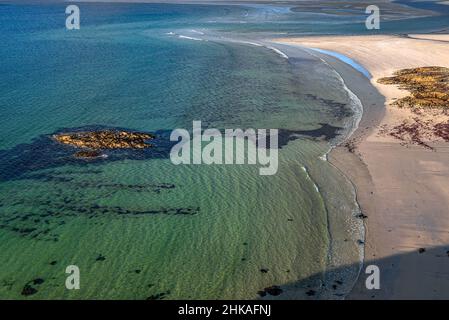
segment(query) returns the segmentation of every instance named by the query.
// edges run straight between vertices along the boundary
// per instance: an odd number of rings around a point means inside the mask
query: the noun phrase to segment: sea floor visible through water
[[[266,32],[254,19],[274,19],[277,26],[285,25],[294,30],[308,27],[283,23],[285,13],[257,6],[129,4],[80,4],[84,23],[76,33],[64,29],[65,5],[23,5],[9,4],[0,6],[1,23],[0,79],[0,297],[8,299],[201,299],[342,298],[350,289],[358,274],[363,252],[363,227],[352,184],[326,160],[326,154],[353,131],[361,115],[360,104],[333,68],[309,52],[290,47],[281,47],[262,41]],[[205,128],[279,128],[283,138],[279,151],[279,170],[275,176],[260,176],[257,166],[173,165],[168,156],[170,131],[177,128],[191,128],[193,120],[201,120]],[[56,133],[100,129],[123,129],[154,133],[158,137],[155,149],[112,153],[101,160],[74,159],[72,151],[56,143],[51,137]],[[80,268],[81,290],[66,290],[66,268],[71,264]],[[353,31],[358,25],[347,25],[337,16],[341,30]],[[343,272],[331,272],[340,266],[347,266]],[[277,285],[281,290],[265,290]]]

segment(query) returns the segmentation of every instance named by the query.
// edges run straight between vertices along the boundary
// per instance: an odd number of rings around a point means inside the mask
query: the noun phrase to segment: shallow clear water
[[[290,11],[235,6],[83,4],[81,31],[65,31],[64,5],[1,5],[0,91],[0,298],[24,298],[21,291],[29,281],[41,277],[45,283],[33,286],[39,291],[27,298],[111,298],[142,299],[160,294],[166,299],[187,298],[258,298],[257,291],[272,285],[282,285],[285,291],[280,297],[303,298],[306,287],[302,281],[309,278],[312,287],[320,287],[327,269],[359,261],[361,252],[356,240],[363,236],[354,215],[357,209],[350,183],[321,157],[348,131],[354,115],[354,104],[337,74],[314,56],[299,52],[288,60],[266,48],[228,40],[249,31],[266,32],[276,30],[310,30],[310,20],[301,25],[289,20]],[[279,154],[279,172],[273,176],[258,176],[258,166],[175,166],[164,156],[151,157],[131,155],[102,161],[76,161],[55,146],[49,138],[52,133],[88,126],[167,132],[176,128],[190,129],[193,120],[201,120],[206,128],[276,128],[284,130],[316,130],[327,124],[340,128],[338,136],[319,139],[305,134],[281,147]],[[71,264],[79,266],[81,273],[81,291],[65,290],[65,267]],[[351,33],[351,24],[337,17],[334,24]],[[349,284],[357,272],[356,268],[343,275]],[[323,23],[317,31],[330,30],[329,24]],[[260,19],[273,21],[273,25],[260,23]],[[190,209],[193,215],[176,214]]]

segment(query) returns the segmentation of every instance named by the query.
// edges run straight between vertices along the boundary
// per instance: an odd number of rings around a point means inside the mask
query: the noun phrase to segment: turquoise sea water
[[[233,6],[130,4],[81,4],[81,30],[65,31],[65,5],[0,5],[0,187],[0,298],[164,299],[259,298],[258,291],[277,284],[284,290],[279,298],[306,298],[305,292],[313,288],[325,298],[328,290],[337,298],[346,292],[357,274],[363,248],[357,242],[363,235],[351,184],[322,157],[351,130],[358,107],[338,75],[326,64],[305,52],[295,52],[288,60],[266,47],[250,44],[248,39],[260,40],[269,33],[361,32],[361,23],[328,16],[325,24],[306,13],[299,20],[287,9],[262,6]],[[276,128],[293,138],[279,150],[279,171],[275,176],[260,177],[257,166],[174,166],[163,151],[159,154],[126,154],[99,161],[75,160],[67,151],[56,146],[49,137],[55,132],[105,127],[157,132],[164,136],[175,128],[191,128],[193,120],[200,120],[208,128]],[[65,289],[65,267],[72,264],[80,267],[81,290]],[[326,273],[334,267],[356,263],[343,274]],[[344,279],[344,285],[332,292],[330,285],[334,279]],[[37,290],[32,295],[23,295],[27,284]],[[401,21],[387,28],[405,29]],[[308,132],[298,136],[291,132]]]

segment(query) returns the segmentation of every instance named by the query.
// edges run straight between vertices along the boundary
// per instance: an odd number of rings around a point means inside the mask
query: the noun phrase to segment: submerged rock
[[[23,289],[21,293],[22,295],[27,296],[32,295],[38,292],[37,289],[33,288],[31,285],[27,284],[26,284]]]
[[[260,297],[264,297],[268,294],[273,296],[277,296],[281,294],[283,291],[279,286],[273,285],[257,292]]]
[[[273,285],[275,286],[268,287],[264,289],[264,291],[271,295],[276,296],[280,295],[283,291],[279,286]]]
[[[306,295],[310,296],[314,296],[316,293],[316,291],[311,289],[312,290],[308,290],[306,293]]]
[[[104,261],[106,259],[105,256],[104,256],[101,254],[99,254],[96,259],[96,261]]]
[[[39,291],[30,284],[36,285],[40,285],[44,283],[44,279],[40,278],[36,278],[36,279],[30,281],[26,284],[22,290],[21,294],[25,296],[33,295],[34,294],[38,292]]]
[[[267,293],[266,292],[266,291],[261,290],[257,292],[260,297],[265,297]]]
[[[94,158],[102,156],[102,155],[99,151],[93,150],[88,150],[84,151],[79,151],[74,154],[75,157],[80,158]]]
[[[146,298],[146,300],[161,300],[167,297],[170,293],[170,291],[165,291],[167,292],[162,292],[155,294],[152,295]]]

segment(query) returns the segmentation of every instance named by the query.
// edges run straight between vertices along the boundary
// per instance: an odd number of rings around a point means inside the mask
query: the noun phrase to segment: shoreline
[[[378,109],[373,111],[377,113],[382,111],[384,99],[370,83],[367,75],[360,72],[354,72],[354,66],[350,65],[334,56],[328,56],[321,52],[314,51],[307,48],[272,42],[263,42],[262,46],[272,50],[274,46],[290,58],[297,58],[295,51],[303,52],[302,56],[309,56],[314,59],[320,60],[335,72],[352,103],[353,116],[348,118],[345,128],[349,129],[336,141],[329,146],[329,150],[322,156],[322,160],[327,162],[339,176],[343,178],[350,189],[354,208],[345,215],[337,215],[333,212],[328,214],[328,225],[329,231],[347,224],[344,233],[346,237],[340,236],[330,245],[340,249],[329,249],[329,264],[326,279],[318,296],[325,299],[342,299],[349,293],[354,286],[362,270],[364,259],[364,245],[360,245],[359,241],[365,241],[365,227],[363,219],[359,217],[362,213],[358,198],[356,186],[344,170],[331,160],[335,151],[341,149],[348,153],[346,148],[341,146],[352,137],[359,132],[360,126],[365,124],[365,120],[362,102],[360,101],[359,96],[369,96],[371,103],[379,105]],[[335,283],[339,284],[344,283],[344,295],[340,292],[336,294],[334,287]],[[351,260],[344,263],[335,265],[335,259],[339,260],[342,256],[351,257]],[[347,253],[340,251],[345,247],[350,250],[357,249],[357,255]],[[331,207],[335,204],[328,203]],[[346,274],[342,279],[342,274]]]
[[[376,80],[402,68],[430,65],[449,66],[449,47],[445,42],[449,39],[448,35],[434,36],[427,38],[423,35],[407,37],[393,36],[325,36],[277,39],[274,43],[332,51],[356,61],[373,75],[371,81],[362,81],[360,72],[336,57],[321,52],[321,57],[341,75],[349,88],[361,99],[364,111],[359,126],[346,142],[332,149],[328,158],[329,162],[341,170],[355,186],[357,201],[367,218],[364,222],[366,235],[364,267],[370,264],[379,265],[381,276],[381,290],[369,290],[365,288],[365,277],[362,270],[354,287],[346,299],[362,299],[447,298],[449,294],[449,276],[441,278],[449,266],[449,260],[440,259],[449,247],[449,223],[445,222],[449,193],[439,189],[449,189],[449,148],[447,143],[435,142],[436,153],[417,146],[403,147],[400,142],[390,137],[379,137],[379,129],[381,125],[394,123],[408,116],[407,110],[395,110],[389,106],[390,102],[407,94],[394,86],[379,85]],[[419,248],[430,249],[434,255],[418,253]],[[353,152],[349,151],[348,143],[352,146]]]
[[[366,166],[358,155],[349,151],[346,145],[349,141],[357,140],[361,140],[373,131],[375,126],[379,125],[384,115],[384,107],[385,99],[370,83],[369,79],[366,74],[357,69],[353,65],[346,62],[336,55],[330,55],[324,51],[315,51],[313,55],[323,60],[333,68],[341,77],[347,89],[361,101],[362,107],[361,117],[357,120],[352,132],[341,142],[331,148],[326,157],[328,162],[346,178],[353,188],[355,201],[361,213],[365,215],[365,211],[360,202],[359,186],[363,185],[366,188],[372,189],[372,183]],[[345,298],[350,294],[359,280],[365,264],[366,254],[366,245],[363,245],[362,253],[362,258],[358,274],[352,285],[351,289],[348,293]],[[362,220],[363,228],[363,241],[366,241],[367,224]],[[366,103],[370,105],[370,109],[365,107]],[[357,174],[353,175],[352,173],[355,168]]]

